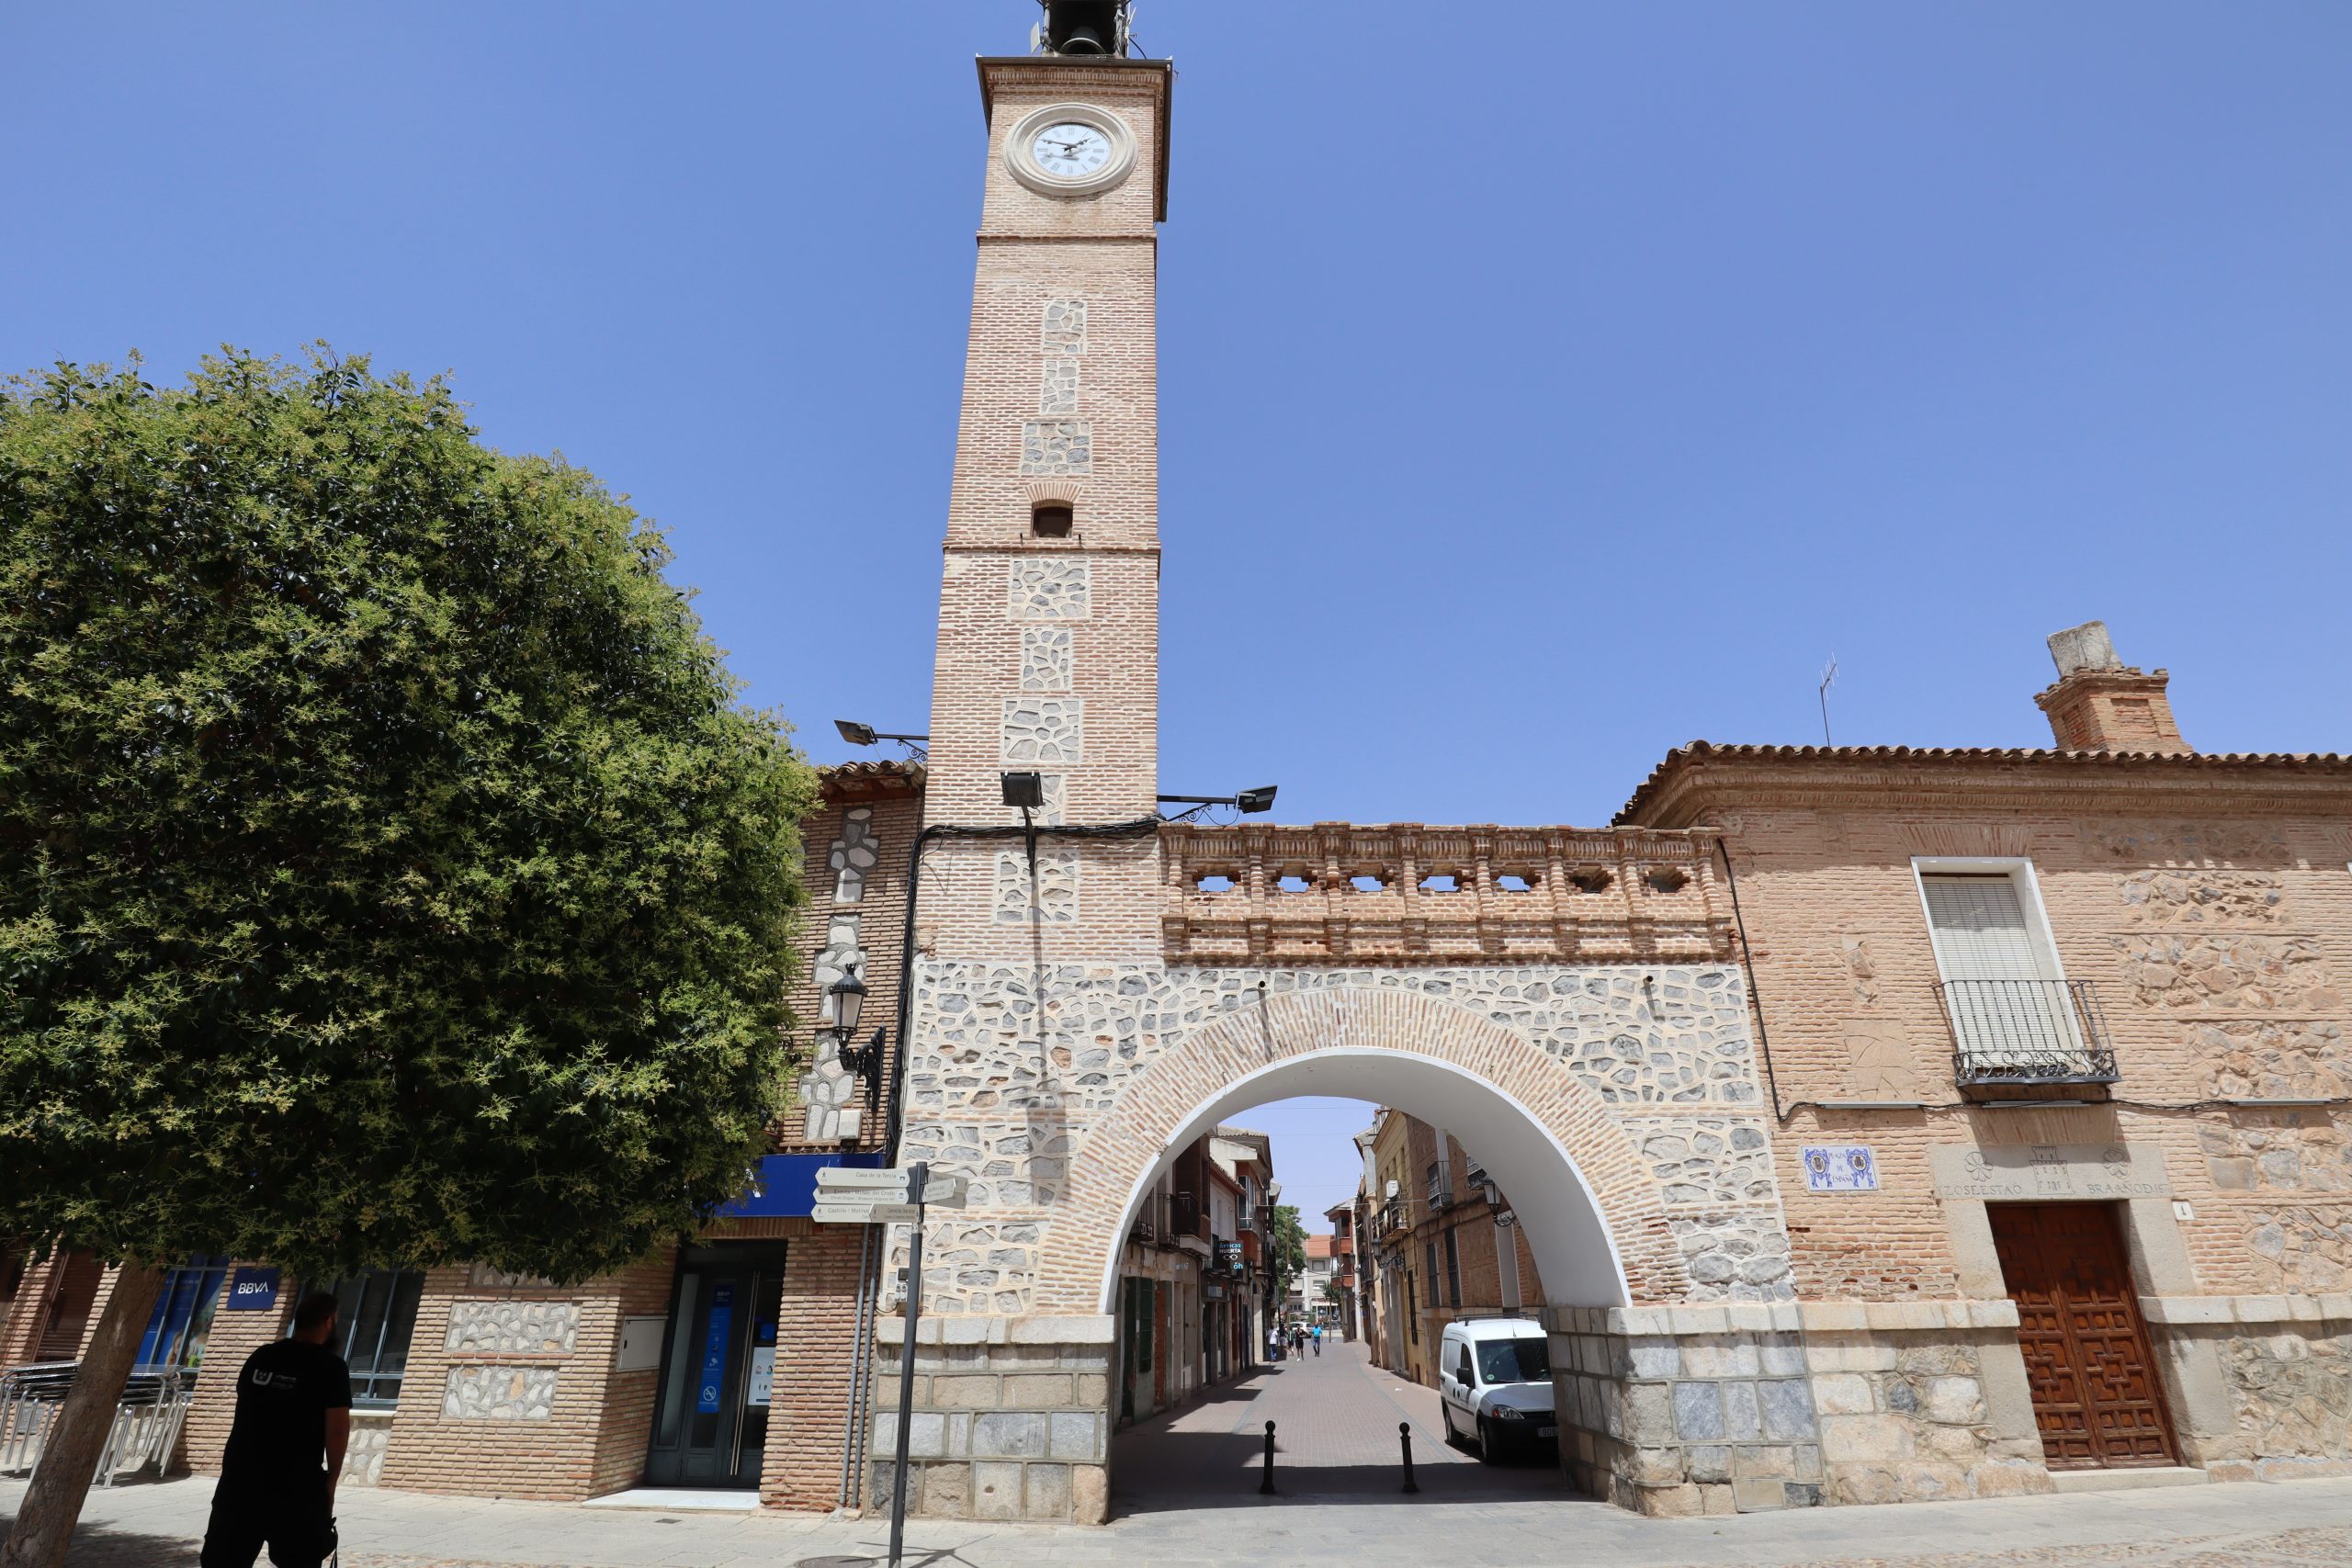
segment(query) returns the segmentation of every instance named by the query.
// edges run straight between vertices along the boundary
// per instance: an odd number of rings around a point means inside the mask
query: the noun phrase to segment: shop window
[[[199,1366],[229,1262],[225,1256],[198,1254],[168,1273],[135,1356],[135,1368],[145,1373]]]
[[[49,1309],[36,1349],[36,1359],[44,1361],[78,1360],[84,1335],[105,1269],[94,1252],[74,1249],[51,1264],[55,1276]]]
[[[337,1340],[334,1346],[350,1366],[354,1408],[388,1409],[397,1404],[424,1281],[421,1271],[379,1269],[344,1278],[328,1287],[338,1299]]]
[[[0,1241],[0,1310],[12,1306],[21,1289],[28,1265],[28,1248],[20,1243],[13,1241]]]

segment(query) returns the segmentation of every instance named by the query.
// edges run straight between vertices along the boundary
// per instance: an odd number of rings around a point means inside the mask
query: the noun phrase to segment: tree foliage
[[[665,566],[662,538],[589,474],[558,460],[505,457],[482,446],[443,383],[417,384],[321,353],[300,367],[230,353],[165,390],[122,371],[60,365],[0,396],[0,1229],[157,1265],[201,1249],[274,1260],[317,1278],[364,1266],[476,1259],[571,1280],[635,1258],[736,1192],[785,1092],[785,998],[800,890],[797,830],[814,783],[775,716],[748,712]]]
[[[1293,1283],[1304,1274],[1306,1263],[1305,1234],[1298,1207],[1293,1205],[1277,1205],[1275,1209],[1272,1251],[1278,1299],[1286,1299]]]

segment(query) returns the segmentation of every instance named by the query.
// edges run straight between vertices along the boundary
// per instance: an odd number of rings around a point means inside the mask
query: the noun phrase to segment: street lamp
[[[872,726],[851,720],[836,719],[834,723],[838,732],[848,744],[864,747],[875,745],[883,740],[894,741],[904,747],[911,759],[920,761],[927,758],[927,734],[879,732]]]
[[[834,1003],[838,1061],[843,1070],[865,1080],[869,1117],[878,1115],[880,1082],[888,1031],[879,1025],[865,1046],[853,1046],[849,1043],[862,1017],[862,1008],[869,988],[851,971],[828,988]]]
[[[868,988],[854,972],[847,972],[829,988],[833,999],[836,1029],[844,1041],[856,1031]]]
[[[1159,794],[1156,798],[1160,803],[1184,806],[1186,809],[1177,813],[1167,820],[1182,821],[1211,807],[1230,807],[1244,814],[1261,814],[1272,809],[1279,786],[1261,786],[1240,791],[1236,795],[1218,797]]]

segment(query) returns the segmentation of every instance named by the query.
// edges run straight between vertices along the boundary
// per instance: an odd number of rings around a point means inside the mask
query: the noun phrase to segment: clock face
[[[1036,165],[1049,175],[1065,179],[1083,179],[1102,170],[1113,157],[1113,147],[1109,138],[1094,126],[1070,120],[1047,126],[1034,136],[1029,152]]]

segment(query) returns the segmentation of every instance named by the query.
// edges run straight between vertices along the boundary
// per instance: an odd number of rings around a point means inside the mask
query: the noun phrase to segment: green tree
[[[1286,1302],[1293,1283],[1304,1274],[1306,1262],[1305,1235],[1298,1208],[1292,1205],[1277,1205],[1275,1209],[1272,1251],[1276,1286],[1276,1302]]]
[[[49,1453],[0,1558],[10,1568],[57,1564],[164,1270],[198,1249],[275,1261],[303,1278],[469,1259],[571,1280],[626,1264],[738,1192],[784,1097],[786,989],[800,890],[797,823],[813,800],[813,776],[774,716],[748,712],[683,594],[664,581],[662,536],[582,469],[485,448],[442,382],[417,385],[320,352],[302,367],[230,353],[165,390],[124,371],[63,366],[9,382],[0,406],[0,1231],[89,1249],[123,1269]]]

